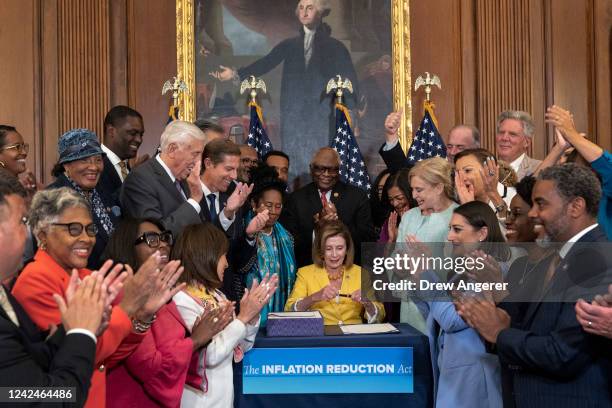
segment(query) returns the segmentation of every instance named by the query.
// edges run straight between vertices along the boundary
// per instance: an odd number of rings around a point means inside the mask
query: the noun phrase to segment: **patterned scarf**
[[[277,221],[272,228],[272,233],[268,235],[263,232],[257,233],[257,262],[254,262],[247,274],[246,279],[247,287],[250,287],[254,279],[261,281],[266,274],[277,274],[279,279],[278,283],[278,287],[275,293],[261,311],[260,327],[265,327],[268,313],[283,311],[287,300],[293,288],[296,276],[296,264],[294,252],[294,241],[292,235]],[[250,210],[245,223],[248,224],[255,214]]]
[[[95,219],[99,221],[105,231],[106,235],[110,237],[114,230],[114,225],[99,194],[95,188],[91,190],[90,194],[87,193],[70,178],[71,177],[66,176],[73,189],[87,200],[90,205],[92,214]]]

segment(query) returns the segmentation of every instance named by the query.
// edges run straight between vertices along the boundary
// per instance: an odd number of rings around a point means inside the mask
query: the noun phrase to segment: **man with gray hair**
[[[498,159],[502,160],[509,164],[516,173],[519,181],[525,176],[534,173],[541,161],[529,157],[527,153],[532,143],[533,136],[535,131],[535,126],[531,117],[527,112],[510,110],[501,113],[497,118],[496,131],[496,150]]]
[[[206,136],[198,127],[191,123],[183,121],[174,121],[167,125],[160,139],[161,151],[159,155],[150,159],[130,173],[123,184],[120,199],[125,214],[134,218],[141,218],[158,220],[167,229],[172,231],[176,237],[186,225],[203,222],[200,203],[203,196],[203,192],[200,180],[201,157],[207,140]]]
[[[307,173],[309,166],[309,160],[318,148],[329,145],[334,125],[330,123],[330,106],[328,98],[321,98],[321,94],[326,88],[328,81],[338,75],[350,79],[357,95],[358,80],[349,51],[342,42],[332,37],[331,27],[322,21],[331,11],[330,0],[298,0],[295,13],[300,25],[299,34],[281,42],[272,49],[269,54],[244,67],[237,69],[221,66],[219,71],[210,74],[221,81],[236,79],[243,80],[251,75],[261,76],[271,71],[280,64],[283,64],[280,101],[282,149],[291,156],[292,165],[290,170],[293,176]],[[354,96],[345,94],[348,107],[353,108],[355,100]]]

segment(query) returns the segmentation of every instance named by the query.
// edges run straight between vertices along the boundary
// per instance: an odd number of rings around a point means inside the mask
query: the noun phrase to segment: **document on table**
[[[380,324],[363,324],[347,325],[339,326],[343,334],[371,334],[394,333],[399,333],[399,330],[392,325],[388,323],[384,323]]]
[[[286,318],[320,318],[322,317],[319,311],[307,311],[303,312],[276,312],[268,314],[268,318],[277,318],[281,319]]]

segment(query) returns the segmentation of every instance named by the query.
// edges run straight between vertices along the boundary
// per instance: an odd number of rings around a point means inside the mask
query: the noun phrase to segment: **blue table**
[[[321,337],[267,337],[262,329],[257,337],[254,348],[290,348],[325,347],[413,347],[413,353],[414,393],[408,394],[258,394],[243,395],[242,390],[242,364],[234,364],[235,408],[271,407],[310,408],[324,407],[329,408],[362,408],[373,407],[378,408],[405,407],[433,407],[433,381],[428,338],[407,324],[393,324],[399,329],[401,333],[368,335],[328,335]],[[326,331],[338,331],[331,327],[326,327]]]

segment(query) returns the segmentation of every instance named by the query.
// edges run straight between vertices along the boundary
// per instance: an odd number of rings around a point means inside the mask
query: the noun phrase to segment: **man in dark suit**
[[[403,111],[391,112],[386,118],[385,123],[385,133],[386,141],[379,150],[379,154],[389,169],[393,172],[397,171],[402,168],[411,167],[398,139],[398,132]],[[447,160],[454,165],[454,156],[464,150],[480,148],[480,132],[476,127],[469,125],[461,124],[453,127],[449,132],[446,145],[447,151]]]
[[[94,293],[92,283],[94,278],[88,278],[68,301],[68,308],[61,302],[62,319],[63,325],[45,340],[47,333],[41,333],[7,288],[0,285],[0,373],[0,387],[74,387],[76,391],[74,395],[76,403],[80,406],[85,402],[90,384],[90,379],[93,372],[96,343],[95,333],[101,321],[103,309],[101,282],[98,282],[98,290]],[[17,179],[4,172],[0,175],[0,245],[3,249],[3,259],[0,265],[0,282],[14,277],[19,268],[27,234],[25,223],[26,207],[25,202],[26,192]],[[67,403],[50,404],[52,406],[75,405]],[[33,404],[17,404],[26,406],[39,405]]]
[[[231,300],[240,300],[245,279],[240,272],[256,250],[255,246],[254,235],[257,231],[254,223],[247,226],[244,221],[248,209],[245,205],[248,197],[252,190],[252,186],[240,182],[236,183],[241,156],[241,150],[238,145],[227,139],[218,139],[208,142],[203,152],[201,181],[204,194],[201,203],[202,213],[205,218],[224,231],[230,241],[230,249],[228,253],[229,266],[224,275],[223,291]]]
[[[129,174],[123,185],[120,196],[121,205],[125,214],[134,218],[147,218],[159,220],[165,228],[172,231],[177,237],[185,226],[201,222],[206,219],[202,211],[200,203],[203,197],[203,192],[200,179],[201,156],[206,142],[206,136],[193,124],[182,121],[174,121],[167,125],[160,139],[161,153],[135,169]]]
[[[590,299],[605,288],[611,281],[612,263],[606,237],[596,222],[601,191],[598,180],[589,169],[572,163],[548,168],[540,173],[532,194],[534,204],[529,213],[536,223],[542,224],[552,240],[561,243],[558,251],[538,270],[526,277],[540,283],[536,291],[513,293],[515,302],[506,301],[498,306],[486,301],[466,301],[459,311],[471,326],[477,329],[483,338],[494,345],[503,369],[510,380],[504,383],[504,400],[518,407],[553,407],[557,408],[581,406],[589,407],[610,406],[612,399],[612,389],[609,384],[612,368],[610,340],[585,332],[576,319],[574,305],[578,298]],[[526,308],[515,301],[533,300]],[[523,286],[530,289],[535,286],[527,282]]]
[[[298,267],[312,264],[312,250],[313,234],[317,226],[326,220],[340,219],[349,229],[355,245],[355,263],[360,264],[361,242],[372,242],[376,240],[371,215],[369,201],[366,193],[362,190],[339,181],[339,173],[340,159],[337,152],[331,148],[327,147],[318,150],[314,156],[310,166],[313,182],[296,191],[289,196],[281,217],[281,224],[293,234],[295,241],[295,251]]]
[[[137,157],[137,152],[143,140],[144,130],[143,120],[141,114],[135,110],[126,106],[119,105],[112,108],[106,115],[104,121],[104,142],[101,149],[107,154],[103,158],[104,164],[104,168],[97,186],[98,190],[113,196],[118,200],[119,192],[122,184],[125,180],[131,169],[128,161]],[[148,160],[149,155],[144,155],[137,158],[136,163],[140,164]]]
[[[357,95],[358,80],[349,51],[341,41],[332,37],[330,26],[323,22],[323,18],[331,13],[330,3],[316,0],[299,0],[295,12],[301,26],[298,35],[280,42],[267,55],[248,65],[237,70],[221,66],[221,70],[212,75],[223,82],[235,78],[243,80],[251,75],[259,77],[269,72],[282,63],[282,71],[280,103],[281,134],[283,150],[290,154],[292,162],[291,173],[294,177],[307,172],[309,158],[319,147],[329,145],[331,131],[335,125],[327,97],[321,99],[321,94],[326,88],[328,81],[338,75],[350,79]],[[346,101],[351,109],[354,105],[355,97],[349,96]]]

